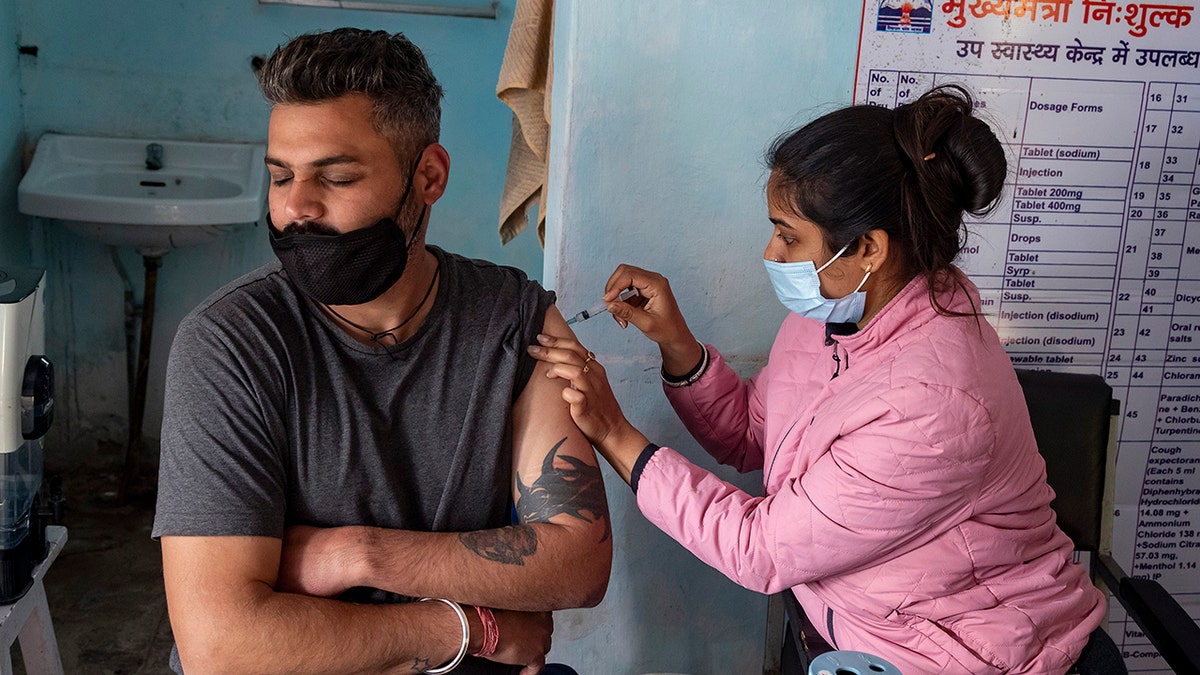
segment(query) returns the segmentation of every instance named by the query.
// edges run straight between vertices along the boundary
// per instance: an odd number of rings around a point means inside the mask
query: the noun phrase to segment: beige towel
[[[506,243],[525,229],[533,202],[539,203],[537,226],[539,240],[544,247],[545,200],[544,193],[547,176],[547,154],[549,137],[553,43],[553,0],[518,0],[497,86],[497,96],[513,110],[513,127],[509,159],[500,206],[499,231],[502,242]]]

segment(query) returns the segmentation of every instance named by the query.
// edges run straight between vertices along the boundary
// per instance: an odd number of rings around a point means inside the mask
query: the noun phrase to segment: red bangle
[[[499,633],[498,624],[491,609],[484,607],[474,606],[480,618],[484,631],[483,642],[479,650],[471,654],[472,656],[486,658],[493,655],[498,645],[499,637]]]

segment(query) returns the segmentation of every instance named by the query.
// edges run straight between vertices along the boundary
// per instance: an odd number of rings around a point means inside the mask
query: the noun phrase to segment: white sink
[[[264,144],[72,136],[47,132],[38,142],[34,158],[18,189],[18,207],[21,213],[64,221],[74,231],[110,244],[135,246],[145,255],[160,255],[171,248],[215,239],[232,225],[256,222],[263,216],[267,182]],[[161,169],[147,169],[148,145],[161,145]]]

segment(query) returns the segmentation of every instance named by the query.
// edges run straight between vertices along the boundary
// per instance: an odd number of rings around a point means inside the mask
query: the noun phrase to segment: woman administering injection
[[[710,565],[746,588],[767,594],[790,589],[805,610],[810,656],[829,645],[879,655],[907,673],[1065,673],[1090,642],[1108,639],[1098,628],[1106,604],[1081,567],[1071,561],[1072,543],[1056,526],[1048,484],[1013,368],[992,327],[980,315],[978,290],[953,263],[963,247],[963,212],[979,215],[992,208],[1007,175],[1004,149],[986,124],[974,117],[968,92],[941,87],[896,110],[860,105],[835,111],[776,141],[768,156],[767,204],[772,230],[763,261],[780,301],[791,311],[779,331],[766,368],[747,380],[739,379],[715,348],[696,342],[664,277],[622,264],[609,279],[604,297],[621,326],[632,324],[660,347],[665,394],[692,434],[715,459],[744,471],[763,470],[763,496],[748,495],[669,449],[656,446],[626,420],[595,357],[577,342],[541,337],[530,353],[552,364],[550,375],[570,382],[561,393],[579,427],[636,493],[638,506],[648,519]],[[637,288],[645,304],[615,303],[619,289]]]

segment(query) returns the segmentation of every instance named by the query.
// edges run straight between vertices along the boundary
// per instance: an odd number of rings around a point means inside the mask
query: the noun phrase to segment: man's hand
[[[366,528],[345,527],[335,528],[322,528],[300,525],[288,527],[283,540],[278,580],[276,590],[280,592],[298,593],[318,597],[334,597],[357,585],[351,576],[353,570],[357,569],[355,557],[359,547],[353,545],[362,536],[367,535]]]
[[[529,612],[492,610],[498,624],[499,640],[495,653],[487,659],[497,662],[525,666],[519,675],[537,675],[545,665],[545,657],[551,647],[551,635],[553,631],[553,620],[550,612]]]

